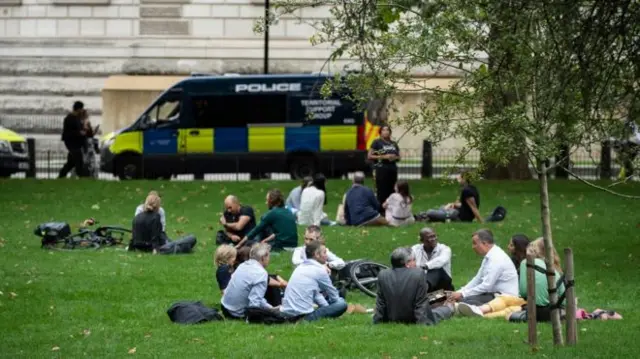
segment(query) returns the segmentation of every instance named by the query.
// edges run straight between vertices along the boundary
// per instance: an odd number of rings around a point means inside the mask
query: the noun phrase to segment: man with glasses
[[[452,253],[449,247],[439,242],[436,232],[432,228],[426,227],[420,231],[419,238],[421,244],[414,245],[411,249],[416,261],[416,266],[426,271],[426,279],[429,287],[427,291],[432,292],[439,290],[453,291],[451,268],[451,263]]]

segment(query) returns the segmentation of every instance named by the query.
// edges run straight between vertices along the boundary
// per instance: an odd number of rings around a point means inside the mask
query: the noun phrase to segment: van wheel
[[[292,159],[289,165],[289,170],[290,174],[293,179],[301,179],[307,176],[313,176],[316,172],[316,164],[315,159],[311,156],[297,156]]]
[[[127,155],[117,159],[117,173],[118,177],[122,180],[126,180],[139,179],[142,177],[142,162],[140,156]]]

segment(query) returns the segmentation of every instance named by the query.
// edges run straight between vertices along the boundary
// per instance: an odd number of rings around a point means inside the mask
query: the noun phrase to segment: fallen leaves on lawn
[[[89,336],[91,333],[90,329],[84,329],[82,333],[85,336]]]
[[[182,216],[181,216],[176,219],[176,221],[179,223],[188,223],[189,221],[186,217]]]
[[[18,295],[14,292],[10,292],[9,295],[11,299],[12,297],[12,299],[17,297]]]
[[[135,346],[134,348],[132,348],[128,350],[128,354],[135,354],[137,350]]]
[[[151,333],[145,333],[144,337],[146,338],[150,338],[151,337]]]
[[[438,345],[442,344],[442,341],[440,341],[434,340],[433,343],[434,345]]]
[[[429,338],[428,336],[423,336],[419,339],[426,340],[430,339]]]
[[[91,209],[96,210],[100,210],[100,208],[99,204],[95,204],[93,205],[92,205]]]
[[[588,213],[587,216],[589,218],[590,218],[594,215],[592,213]]]
[[[567,204],[566,206],[567,208],[571,208],[575,206],[572,204]]]
[[[50,350],[54,351],[58,351],[61,349],[57,346],[55,346]]]

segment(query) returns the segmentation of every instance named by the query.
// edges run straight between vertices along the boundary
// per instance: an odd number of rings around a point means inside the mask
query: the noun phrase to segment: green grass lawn
[[[297,185],[293,182],[254,182],[232,183],[190,182],[110,182],[9,180],[0,182],[0,260],[0,329],[2,333],[0,357],[7,358],[228,358],[233,357],[286,358],[472,358],[495,357],[514,358],[535,356],[572,358],[635,357],[640,350],[636,334],[640,329],[640,318],[636,310],[639,296],[640,264],[640,202],[618,198],[574,182],[551,182],[551,195],[554,236],[559,251],[568,246],[574,248],[579,307],[615,309],[624,315],[623,321],[579,323],[579,345],[575,348],[553,349],[549,324],[539,324],[540,349],[533,354],[526,344],[527,324],[511,324],[499,319],[454,318],[435,327],[395,325],[372,326],[370,315],[351,314],[337,320],[268,327],[238,323],[214,322],[196,326],[182,326],[171,323],[165,310],[178,300],[201,300],[210,305],[219,305],[220,296],[213,276],[214,235],[225,194],[237,194],[245,204],[254,204],[259,215],[265,211],[264,197],[267,190],[275,186],[286,192]],[[130,225],[134,210],[151,188],[161,191],[170,236],[193,232],[199,239],[194,255],[169,257],[134,254],[112,248],[95,251],[44,252],[33,230],[39,222],[67,221],[75,226],[85,218],[94,216],[103,224]],[[536,238],[540,233],[537,182],[480,182],[483,214],[501,203],[510,211],[503,223],[489,225],[504,248],[510,235],[520,232]],[[325,228],[329,248],[345,259],[368,258],[387,263],[391,249],[416,244],[419,225],[403,229],[363,229],[335,227]],[[454,283],[458,288],[472,277],[482,261],[471,250],[471,233],[482,226],[475,224],[436,225],[441,241],[452,247]],[[425,210],[456,198],[457,187],[434,181],[415,181],[411,183],[416,200],[414,210]],[[330,194],[327,210],[332,218],[337,204],[348,183],[341,180],[328,183]],[[288,253],[273,258],[269,270],[288,277],[293,270]],[[373,300],[352,291],[347,301],[372,306]],[[629,184],[619,190],[640,195],[640,185]]]

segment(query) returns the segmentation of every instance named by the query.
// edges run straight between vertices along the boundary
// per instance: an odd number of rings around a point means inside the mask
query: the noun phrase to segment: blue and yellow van
[[[332,177],[359,170],[367,171],[366,152],[378,132],[378,127],[370,123],[363,112],[357,111],[354,105],[343,97],[323,98],[319,91],[329,75],[305,74],[301,75],[270,75],[192,76],[179,82],[160,95],[132,125],[103,137],[101,149],[101,169],[125,179],[170,177],[177,174],[236,173],[250,173],[256,177],[271,172],[289,172],[295,179],[320,171]]]

